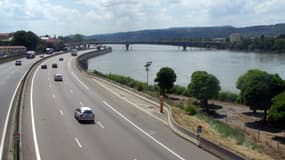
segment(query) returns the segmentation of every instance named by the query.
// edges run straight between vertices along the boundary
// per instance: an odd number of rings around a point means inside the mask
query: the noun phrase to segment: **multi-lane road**
[[[75,57],[70,56],[70,54],[63,54],[65,55],[55,56],[41,63],[48,65],[48,69],[42,69],[38,65],[30,79],[30,84],[26,90],[23,115],[23,155],[24,159],[30,160],[34,159],[39,160],[71,160],[75,159],[94,160],[168,160],[201,159],[214,160],[218,158],[177,136],[168,128],[165,116],[159,114],[155,107],[150,103],[139,98],[128,92],[102,80],[84,76],[78,70],[75,65]],[[95,111],[96,119],[94,124],[81,124],[74,118],[73,113],[74,109],[80,106],[89,106]],[[57,73],[63,74],[63,82],[55,82],[53,76]],[[58,69],[51,68],[51,63],[58,63]],[[59,61],[58,57],[63,57],[65,61]]]
[[[1,76],[0,85],[0,159],[1,157],[3,152],[4,146],[4,140],[7,129],[8,118],[9,110],[11,107],[12,99],[16,89],[25,72],[26,72],[33,63],[39,59],[38,55],[36,58],[32,59],[28,59],[24,58],[20,59],[18,59],[22,61],[22,65],[21,66],[17,66],[15,65],[15,61],[12,61],[0,64],[0,78]]]

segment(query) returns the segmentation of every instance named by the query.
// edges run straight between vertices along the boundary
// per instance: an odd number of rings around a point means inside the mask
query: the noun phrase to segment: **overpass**
[[[194,47],[207,48],[211,48],[224,49],[225,47],[225,42],[217,41],[87,41],[85,42],[76,42],[68,43],[64,44],[73,48],[88,48],[92,45],[109,44],[121,44],[125,45],[126,50],[128,51],[130,47],[130,45],[141,44],[161,45],[167,45],[178,46],[183,47],[183,51],[187,51],[187,47]]]

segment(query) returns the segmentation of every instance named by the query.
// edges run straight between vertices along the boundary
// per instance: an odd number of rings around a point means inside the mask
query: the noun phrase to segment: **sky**
[[[39,35],[59,35],[64,36],[77,33],[87,35],[101,34],[108,33],[133,31],[147,29],[157,29],[177,27],[223,26],[228,25],[238,27],[284,23],[285,21],[285,0],[0,0],[0,33],[13,32],[20,30],[32,31]]]

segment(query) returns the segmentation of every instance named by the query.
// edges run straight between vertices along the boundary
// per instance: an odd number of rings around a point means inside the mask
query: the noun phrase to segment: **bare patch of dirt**
[[[242,129],[248,137],[257,143],[262,146],[262,147],[257,150],[250,149],[242,145],[237,145],[235,141],[228,138],[226,139],[222,137],[210,126],[205,122],[203,122],[196,117],[187,115],[183,110],[174,107],[173,115],[175,119],[178,123],[195,132],[198,124],[203,124],[204,128],[203,132],[203,136],[207,137],[210,140],[229,148],[234,151],[243,155],[250,159],[281,159],[279,160],[285,159],[285,133],[280,130],[266,126],[262,121],[263,117],[263,111],[258,111],[254,114],[248,107],[243,105],[225,102],[216,101],[216,100],[209,101],[210,107],[210,112],[212,117],[229,125],[233,127]],[[173,105],[182,105],[188,103],[192,103],[196,101],[194,98],[190,98],[179,96],[175,96],[171,95],[168,97],[176,97],[169,101]]]

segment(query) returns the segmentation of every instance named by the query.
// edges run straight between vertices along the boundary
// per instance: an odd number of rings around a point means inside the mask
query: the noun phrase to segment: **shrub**
[[[174,86],[171,91],[173,91],[171,92],[177,95],[179,95],[188,96],[188,92],[186,87],[181,86],[177,85],[174,85]]]
[[[217,98],[217,99],[221,101],[232,102],[238,102],[239,97],[238,94],[233,93],[228,91],[223,91],[219,92],[219,94]]]
[[[190,115],[195,115],[197,112],[197,108],[193,105],[191,104],[189,104],[185,106],[184,107],[185,112],[189,114]]]

